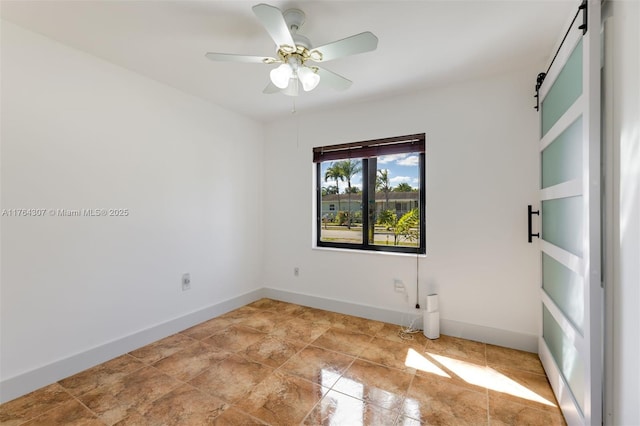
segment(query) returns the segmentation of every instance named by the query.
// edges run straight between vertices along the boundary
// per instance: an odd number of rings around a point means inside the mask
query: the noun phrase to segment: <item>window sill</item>
[[[333,252],[346,253],[356,254],[375,255],[392,256],[407,257],[416,258],[416,256],[419,258],[425,258],[428,256],[425,254],[421,254],[396,252],[381,251],[371,250],[366,250],[350,249],[330,247],[320,247],[313,244],[312,250]]]

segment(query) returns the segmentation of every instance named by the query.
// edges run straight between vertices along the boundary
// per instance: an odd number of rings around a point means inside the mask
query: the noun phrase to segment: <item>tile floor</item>
[[[456,425],[565,425],[537,355],[447,336],[428,341],[421,333],[413,334],[413,340],[403,340],[398,335],[398,326],[267,299],[263,299],[82,372],[0,406],[0,424],[5,425],[283,425],[416,425],[423,424]]]

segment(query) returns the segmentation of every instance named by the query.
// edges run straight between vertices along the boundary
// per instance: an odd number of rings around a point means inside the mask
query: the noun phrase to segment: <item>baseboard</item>
[[[440,329],[441,333],[449,336],[458,337],[504,347],[521,350],[534,353],[538,352],[537,336],[529,334],[507,330],[444,319],[440,318]]]
[[[414,309],[410,311],[403,312],[376,307],[368,305],[352,303],[339,300],[312,295],[271,288],[264,288],[265,297],[306,306],[354,316],[406,326],[415,319],[421,328],[422,324],[422,313]]]
[[[327,310],[405,326],[415,319],[418,326],[422,327],[422,312],[401,312],[367,305],[348,302],[306,294],[271,288],[264,288],[264,296],[279,300]],[[468,339],[485,343],[536,353],[538,349],[538,337],[534,335],[489,327],[440,318],[440,330],[441,334]]]
[[[265,289],[261,288],[221,302],[170,320],[132,334],[51,363],[47,365],[7,379],[0,381],[0,404],[13,399],[109,360],[190,327],[265,297]]]

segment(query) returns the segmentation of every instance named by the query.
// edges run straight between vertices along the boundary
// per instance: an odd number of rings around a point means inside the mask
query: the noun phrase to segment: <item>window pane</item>
[[[542,156],[541,160],[542,166],[542,189],[581,177],[582,169],[582,116],[581,116],[566,129],[549,145],[542,152]]]
[[[584,320],[584,282],[580,276],[545,253],[542,253],[543,288],[555,303],[581,332],[583,330]]]
[[[375,173],[375,177],[370,178],[375,183],[369,192],[369,206],[375,205],[375,209],[370,207],[370,221],[369,244],[379,246],[412,247],[418,248],[420,241],[420,213],[419,209],[420,183],[420,153],[415,153],[379,156],[375,162],[370,161],[369,168],[375,167],[369,173]]]
[[[319,232],[321,242],[363,244],[362,195],[362,159],[350,159],[348,160],[321,162],[320,167],[321,190],[320,201],[320,208],[321,226]]]
[[[542,135],[544,136],[558,120],[578,98],[582,93],[583,78],[582,73],[582,64],[583,60],[582,49],[582,40],[580,40],[553,84],[542,103]]]
[[[584,394],[585,390],[584,377],[584,366],[580,354],[546,307],[543,304],[543,337],[558,367],[569,385],[570,389],[581,408],[584,407]]]
[[[557,246],[578,256],[582,256],[582,249],[583,229],[582,214],[583,200],[582,196],[574,196],[565,198],[546,200],[542,202],[542,238],[547,241]]]

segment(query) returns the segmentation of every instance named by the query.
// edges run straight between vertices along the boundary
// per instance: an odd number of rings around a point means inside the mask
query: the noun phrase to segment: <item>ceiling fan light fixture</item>
[[[297,74],[300,81],[302,85],[304,91],[307,92],[311,91],[316,88],[320,81],[320,76],[310,68],[305,66],[303,66],[298,69]]]
[[[274,85],[281,89],[285,89],[289,85],[289,81],[293,74],[293,70],[289,64],[285,63],[270,71],[270,78]]]
[[[285,95],[296,97],[299,93],[299,79],[294,75],[290,78],[288,86],[281,92]]]

